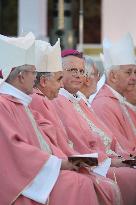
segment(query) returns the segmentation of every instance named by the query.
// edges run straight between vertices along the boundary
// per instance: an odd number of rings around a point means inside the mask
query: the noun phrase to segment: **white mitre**
[[[58,39],[58,40],[54,46],[52,46],[48,43],[44,41],[38,40],[36,40],[35,48],[35,65],[37,72],[55,72],[62,71],[62,63],[61,52],[60,43],[60,39]]]
[[[112,66],[125,65],[135,64],[135,56],[134,45],[133,40],[130,34],[128,33],[121,39],[118,42],[114,43],[110,43],[112,42],[108,39],[104,39],[103,44],[103,55],[101,54],[100,56],[103,62],[104,67],[108,72]]]
[[[0,62],[0,69],[2,72],[3,79],[0,79],[0,84],[5,81],[8,77],[12,69],[12,68],[23,65],[27,64],[30,65],[34,65],[35,61],[35,38],[33,34],[32,33],[28,33],[25,37],[22,37],[12,38],[1,35],[0,36],[0,51],[1,55]]]

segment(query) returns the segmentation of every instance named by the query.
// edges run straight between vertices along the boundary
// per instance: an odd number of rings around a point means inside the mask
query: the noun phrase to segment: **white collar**
[[[78,97],[77,95],[77,97],[73,95],[63,88],[62,87],[59,91],[59,94],[66,97],[67,99],[74,103],[75,102],[76,103],[80,101],[81,99],[81,97]]]
[[[124,104],[125,100],[125,98],[119,93],[110,86],[106,84],[106,86],[110,89],[112,93],[119,101],[119,102]]]
[[[90,95],[89,99],[88,100],[90,104],[91,104],[94,99],[100,90],[103,86],[105,84],[106,78],[105,74],[104,73],[98,82],[97,85],[97,90],[94,94]]]
[[[3,83],[2,85],[1,83],[0,89],[0,93],[5,94],[7,94],[14,97],[18,99],[18,101],[22,103],[24,106],[28,106],[30,103],[32,99],[30,96],[24,93],[18,89],[8,83],[4,82]]]
[[[125,97],[124,97],[116,91],[111,87],[107,85],[106,84],[107,88],[108,86],[109,88],[112,92],[114,96],[118,99],[120,103],[125,105],[129,107],[129,108],[135,112],[136,112],[136,106],[133,105],[127,101]]]
[[[136,106],[132,104],[126,100],[125,102],[125,106],[126,105],[132,110],[135,112],[136,112]]]
[[[77,94],[77,96],[81,98],[83,100],[84,100],[88,107],[92,107],[91,106],[88,100],[84,94],[82,92],[78,91]]]

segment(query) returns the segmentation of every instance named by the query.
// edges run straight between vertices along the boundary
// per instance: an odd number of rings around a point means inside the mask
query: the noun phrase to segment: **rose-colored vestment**
[[[0,95],[0,112],[1,118],[0,129],[1,133],[0,138],[1,150],[0,159],[1,163],[0,174],[0,205],[7,205],[11,204],[18,205],[40,205],[40,203],[34,201],[19,194],[25,189],[25,188],[35,177],[49,158],[50,154],[41,150],[40,145],[30,120],[27,114],[23,105],[19,102],[15,98],[8,95]],[[84,205],[99,205],[98,201],[94,187],[94,183],[90,176],[78,173],[71,171],[65,171],[61,171],[56,183],[53,188],[50,194],[49,199],[49,205],[60,205],[65,203],[67,205]],[[52,151],[57,157],[57,148],[54,149],[47,136],[44,135],[44,138],[49,145]],[[111,195],[111,199],[115,197],[114,192],[108,188],[109,196]],[[60,156],[60,152],[58,148],[58,152]],[[49,183],[46,180],[45,183]],[[107,186],[105,184],[105,189]]]
[[[51,131],[45,129],[43,122],[39,120],[39,118],[35,115],[37,121],[40,126],[44,132],[48,135],[50,139],[54,145],[59,147],[67,156],[74,154],[77,154],[77,150],[76,152],[73,148],[70,148],[69,140],[70,140],[63,125],[51,101],[46,98],[48,97],[44,97],[42,93],[38,90],[35,89],[33,95],[32,94],[32,99],[33,99],[30,106],[33,111],[35,110],[39,112],[42,116],[45,119],[50,121],[54,127],[51,128],[51,130],[54,130],[52,134],[54,135],[47,134]],[[107,204],[109,203],[114,204],[122,203],[118,201],[120,193],[119,192],[119,191],[116,192],[117,200],[116,202],[114,201],[112,197],[115,190],[116,185],[111,181],[110,181],[104,177],[99,176],[95,174],[92,173],[89,175],[93,182],[96,189],[96,192],[98,197],[102,204]],[[91,148],[88,148],[87,150],[89,154],[90,152]],[[111,201],[111,203],[107,197],[109,195]],[[105,192],[104,188],[105,186],[106,190]],[[105,157],[104,153],[102,156]],[[110,191],[110,196],[109,193],[109,189]],[[56,133],[54,132],[55,130],[56,132]],[[99,182],[98,184],[96,183]],[[107,195],[106,193],[107,191]]]
[[[95,112],[103,122],[107,125],[109,129],[113,132],[116,139],[124,151],[128,152],[130,154],[135,154],[136,152],[136,137],[129,123],[129,121],[127,117],[123,112],[122,108],[118,100],[113,94],[109,88],[108,86],[104,85],[95,98],[92,104],[93,109]]]
[[[79,112],[75,109],[75,105],[73,106],[72,102],[71,102],[64,96],[59,95],[53,102],[57,112],[65,127],[69,137],[74,143],[77,150],[82,153],[88,153],[88,148],[90,148],[90,146],[93,151],[93,147],[94,145],[94,149],[98,150],[99,154],[101,152],[106,153],[102,146],[104,146],[106,150],[106,145],[101,146],[101,143],[96,143],[98,138],[102,140],[99,135],[95,132],[91,131],[91,130],[87,122],[83,117],[80,112]],[[110,168],[108,175],[112,179],[116,180],[120,187],[123,196],[124,202],[124,204],[128,204],[130,201],[132,205],[136,203],[135,188],[136,174],[136,170],[134,169],[127,168],[121,167],[123,168]],[[96,126],[97,127],[103,130],[107,135],[107,136],[111,137],[111,144],[108,144],[108,150],[111,149],[116,152],[116,140],[113,135],[111,131],[105,126],[92,111],[90,112],[89,108],[82,102],[81,101],[80,105],[85,114]],[[89,142],[91,141],[92,142],[94,140],[95,144]],[[125,177],[125,182],[124,180]]]
[[[51,101],[38,90],[36,89],[33,90],[32,101],[30,105],[31,109],[36,111],[39,112],[47,123],[46,124],[45,128],[44,130],[44,125],[40,122],[40,118],[39,118],[36,116],[37,121],[42,128],[42,130],[46,132],[47,134],[47,129],[48,129],[48,136],[53,144],[58,147],[60,147],[63,152],[68,156],[75,154],[78,154],[78,152],[76,153],[71,146],[65,128],[58,115]],[[47,124],[48,124],[48,128],[47,128]],[[69,145],[69,146],[66,145],[70,144]]]

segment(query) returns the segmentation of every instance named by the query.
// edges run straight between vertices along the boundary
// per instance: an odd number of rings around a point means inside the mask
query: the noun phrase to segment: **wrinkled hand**
[[[61,170],[71,170],[78,171],[79,167],[75,165],[75,164],[70,162],[67,160],[62,160],[61,166]]]

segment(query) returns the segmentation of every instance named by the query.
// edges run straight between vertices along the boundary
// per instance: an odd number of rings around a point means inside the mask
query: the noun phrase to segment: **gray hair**
[[[33,66],[31,65],[25,65],[27,64],[24,65],[15,67],[15,69],[14,67],[12,71],[6,80],[6,82],[10,83],[11,82],[22,72],[26,70],[28,70]]]
[[[96,60],[94,63],[95,66],[99,73],[100,77],[104,74],[104,69],[103,64],[101,60]]]
[[[91,75],[94,64],[94,62],[90,56],[86,56],[84,57],[85,63],[85,75],[87,75],[89,77]]]
[[[37,72],[35,83],[34,87],[38,87],[36,86],[39,85],[40,81],[40,79],[43,75],[44,76],[49,79],[55,74],[51,72]]]
[[[114,66],[109,67],[111,68],[105,69],[105,73],[107,79],[111,71],[115,70],[119,70],[120,69],[120,65],[112,65]]]

